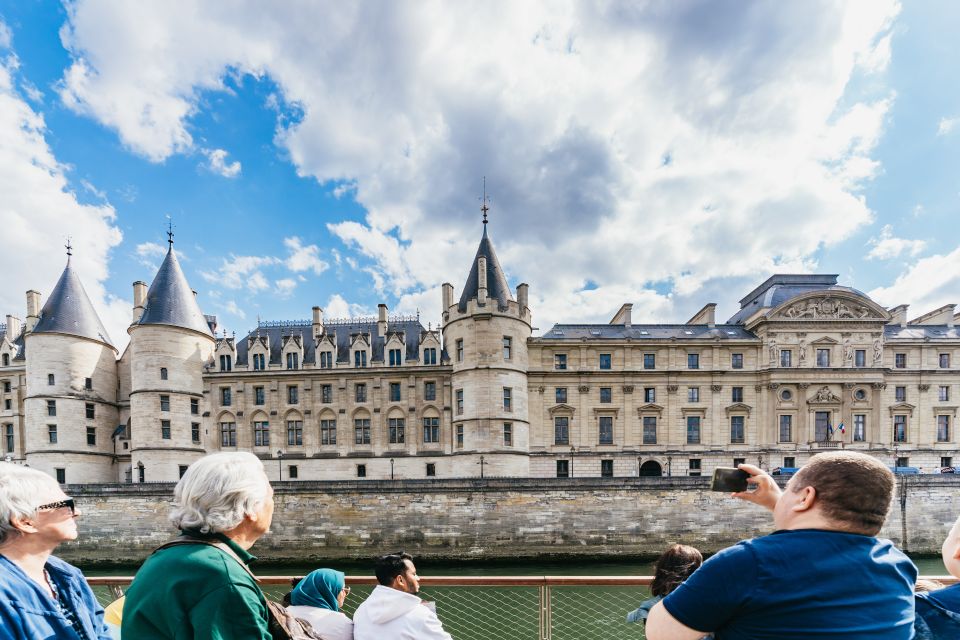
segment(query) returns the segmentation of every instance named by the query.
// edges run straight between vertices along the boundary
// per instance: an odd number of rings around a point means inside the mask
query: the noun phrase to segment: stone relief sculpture
[[[873,363],[878,364],[882,361],[883,351],[883,343],[881,338],[877,337],[873,343]]]
[[[840,398],[831,392],[828,386],[822,386],[816,393],[814,397],[809,401],[812,403],[826,403],[839,402]]]
[[[771,366],[776,365],[777,361],[777,344],[775,339],[771,338],[769,342],[769,358]]]
[[[805,339],[800,339],[798,347],[799,361],[802,365],[805,362],[806,356],[807,345]]]
[[[800,301],[788,307],[782,312],[782,316],[789,318],[835,319],[861,319],[872,315],[871,309],[865,305],[825,297],[812,300]]]
[[[846,364],[851,364],[854,357],[854,352],[851,340],[848,338],[843,341],[843,358]]]

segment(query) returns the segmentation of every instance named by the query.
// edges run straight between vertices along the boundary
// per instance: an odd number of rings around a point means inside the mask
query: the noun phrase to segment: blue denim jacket
[[[0,554],[0,626],[4,640],[75,640],[79,638],[95,640],[111,640],[110,634],[103,620],[104,609],[99,604],[80,570],[51,555],[45,566],[51,579],[63,598],[75,612],[76,616],[83,628],[83,633],[78,634],[61,612],[57,603],[17,565]]]

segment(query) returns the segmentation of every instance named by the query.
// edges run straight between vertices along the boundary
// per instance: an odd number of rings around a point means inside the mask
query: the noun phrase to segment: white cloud
[[[944,136],[950,134],[960,123],[960,117],[942,117],[939,123],[937,134],[939,136]]]
[[[894,237],[892,226],[888,224],[883,227],[878,238],[871,238],[868,243],[873,246],[866,258],[873,260],[885,260],[895,258],[905,254],[915,257],[921,253],[926,246],[926,242],[922,240],[910,240]]]
[[[370,315],[367,309],[360,304],[350,303],[339,294],[334,294],[329,299],[326,305],[323,307],[325,319],[340,319],[361,317]]]
[[[0,49],[9,49],[12,45],[12,32],[7,24],[0,19]]]
[[[878,288],[869,292],[869,296],[888,307],[909,303],[913,309],[911,317],[917,316],[945,305],[960,303],[958,296],[960,289],[960,246],[947,254],[940,254],[923,258],[903,272],[891,286]]]
[[[239,161],[227,162],[228,151],[221,149],[205,149],[201,152],[207,157],[208,161],[206,167],[211,171],[227,178],[233,178],[238,176],[241,172],[241,164]]]
[[[303,246],[299,237],[289,237],[284,239],[284,244],[290,253],[288,257],[285,261],[287,268],[294,272],[312,271],[316,275],[321,275],[330,265],[319,258],[319,249],[317,245],[311,245]]]
[[[823,0],[819,5],[771,3],[696,4],[590,3],[435,4],[410,2],[304,6],[293,15],[261,4],[79,2],[72,5],[62,40],[75,59],[60,86],[64,103],[116,130],[124,144],[155,161],[192,149],[191,117],[204,107],[203,92],[223,90],[227,75],[269,76],[278,88],[271,102],[277,114],[277,139],[301,174],[335,186],[337,197],[354,197],[368,212],[365,220],[334,223],[329,229],[364,257],[375,285],[400,298],[431,290],[445,279],[460,285],[475,251],[480,226],[476,200],[484,174],[494,200],[491,229],[504,267],[528,282],[548,307],[541,321],[590,312],[585,302],[618,306],[613,299],[627,295],[665,310],[673,301],[656,297],[649,282],[674,281],[685,296],[712,279],[762,278],[776,269],[810,265],[818,249],[841,242],[874,219],[861,191],[880,168],[871,154],[884,129],[894,96],[891,91],[868,100],[845,93],[855,72],[881,73],[889,63],[891,26],[900,9],[896,0],[854,2]],[[581,293],[586,279],[599,283],[598,293]],[[289,105],[297,105],[302,119],[284,116]]]
[[[225,311],[241,319],[245,319],[246,315],[245,313],[234,300],[228,300],[222,307]]]
[[[290,278],[284,278],[275,281],[278,295],[284,298],[289,297],[297,286],[297,280]]]
[[[262,268],[276,264],[278,259],[268,256],[238,256],[232,255],[228,258],[223,259],[221,267],[216,271],[201,271],[201,276],[209,282],[223,286],[230,289],[239,289],[243,288],[255,293],[269,288],[269,282],[261,270]]]
[[[74,248],[72,262],[91,300],[117,347],[122,350],[127,342],[126,330],[131,318],[131,302],[107,295],[105,287],[111,250],[121,243],[122,235],[115,221],[115,210],[107,203],[81,204],[68,181],[68,169],[57,160],[46,140],[47,128],[42,115],[33,110],[16,89],[16,58],[12,53],[0,61],[0,195],[0,226],[4,231],[4,249],[0,254],[0,273],[4,274],[0,297],[1,313],[9,313],[23,319],[25,315],[24,290],[37,289],[46,299],[63,270],[66,260],[63,246],[66,238],[70,236]],[[9,28],[0,20],[0,46],[9,47],[11,38]]]

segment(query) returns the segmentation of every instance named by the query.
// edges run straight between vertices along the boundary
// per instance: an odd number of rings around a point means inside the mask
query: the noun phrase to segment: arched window
[[[163,380],[168,380],[168,372],[167,368],[163,367],[160,370],[160,379]]]
[[[49,373],[51,374],[48,374],[48,385],[51,386],[55,385],[55,376],[53,373]]]

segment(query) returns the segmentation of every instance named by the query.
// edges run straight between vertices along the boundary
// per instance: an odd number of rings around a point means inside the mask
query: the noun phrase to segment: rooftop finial
[[[489,200],[486,194],[485,177],[484,175],[483,180],[483,193],[481,210],[483,215],[483,219],[482,220],[485,228],[488,222],[488,214],[489,208],[488,204]]]
[[[172,230],[172,219],[169,215],[167,216],[168,222],[168,229],[167,233],[168,237],[168,246],[172,249],[174,234]]]
[[[68,257],[68,262],[72,255],[72,251],[71,236],[68,236],[67,239],[66,246],[65,244],[66,249],[66,253]]]

